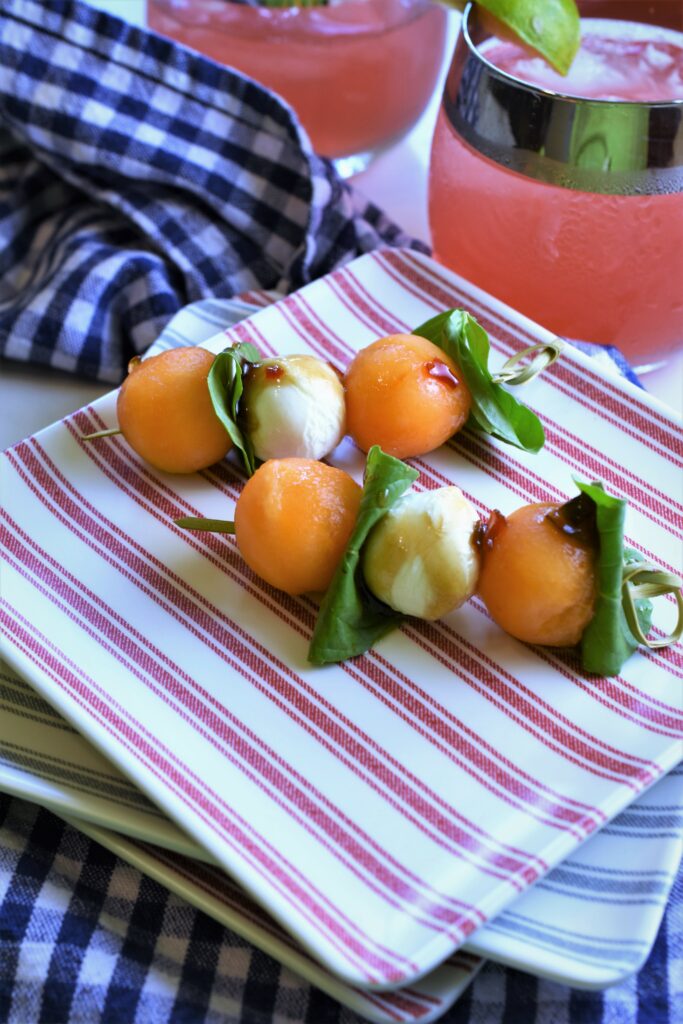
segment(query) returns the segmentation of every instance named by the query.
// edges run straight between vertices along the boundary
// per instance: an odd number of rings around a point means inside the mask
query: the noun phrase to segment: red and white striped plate
[[[406,985],[447,958],[465,939],[678,761],[683,751],[683,660],[676,650],[634,655],[618,679],[587,678],[572,658],[520,644],[498,631],[477,599],[438,624],[412,623],[351,663],[319,670],[307,665],[306,653],[315,614],[313,602],[276,593],[248,571],[230,538],[178,531],[172,519],[183,514],[229,518],[243,479],[232,461],[190,478],[165,477],[142,464],[120,437],[84,444],[80,435],[115,423],[113,394],[12,449],[4,455],[2,607],[6,659],[204,847],[326,967],[355,986],[385,988]],[[531,457],[468,433],[427,458],[416,460],[422,488],[456,481],[483,512],[495,506],[506,512],[528,501],[564,499],[574,493],[572,474],[599,480],[629,499],[628,541],[661,565],[679,568],[683,527],[679,497],[683,436],[669,411],[627,383],[601,373],[590,360],[573,351],[525,390],[525,400],[542,416],[548,440],[542,453]],[[229,337],[252,340],[266,353],[313,351],[343,369],[355,350],[382,334],[411,328],[443,308],[461,304],[477,316],[491,334],[495,362],[547,333],[429,260],[409,251],[370,254],[232,328]],[[363,462],[347,441],[334,458],[360,475]],[[655,624],[665,630],[673,616],[672,604],[663,600]],[[215,351],[227,343],[224,335],[207,344]]]

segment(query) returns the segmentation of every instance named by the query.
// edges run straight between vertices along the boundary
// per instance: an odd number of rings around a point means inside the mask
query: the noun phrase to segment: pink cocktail
[[[514,43],[469,38],[472,50],[451,69],[433,141],[430,175],[430,219],[436,255],[461,274],[564,337],[617,345],[640,367],[657,364],[666,352],[683,343],[683,33],[614,20],[588,19],[582,22],[582,47],[566,79]]]
[[[272,8],[218,0],[148,0],[148,26],[243,72],[280,94],[296,110],[318,153],[335,158],[377,150],[401,136],[420,116],[434,89],[443,55],[446,36],[446,12],[428,0],[345,0],[324,6]]]

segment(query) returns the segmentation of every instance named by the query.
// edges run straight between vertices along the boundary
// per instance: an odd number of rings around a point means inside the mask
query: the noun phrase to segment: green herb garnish
[[[626,501],[608,494],[600,483],[586,483],[575,481],[580,491],[592,500],[598,539],[597,582],[598,590],[593,617],[583,633],[580,646],[582,665],[587,672],[614,677],[640,644],[651,646],[663,646],[674,641],[683,632],[683,601],[680,591],[683,581],[677,577],[647,564],[638,552],[624,546],[624,526]],[[666,593],[676,593],[680,615],[677,630],[664,640],[650,641],[647,636],[651,626],[653,606],[650,598]]]
[[[371,530],[418,477],[418,472],[396,458],[386,454],[377,446],[373,446],[368,453],[361,502],[356,524],[335,574],[321,605],[308,654],[309,660],[316,665],[339,662],[365,652],[406,618],[376,599],[367,588],[363,577],[361,563],[361,549]]]
[[[501,385],[501,379],[510,384],[521,383],[537,373],[538,369],[517,372],[511,376],[505,369],[500,377],[494,376],[488,368],[490,346],[487,333],[474,317],[462,309],[452,309],[437,315],[411,332],[426,338],[443,350],[457,365],[471,394],[472,406],[467,425],[529,452],[536,452],[543,446],[545,439],[542,425],[537,416]],[[553,345],[532,346],[524,354],[541,349],[554,350],[554,356],[545,359],[543,365],[547,365],[560,352],[560,342]],[[521,353],[506,364],[507,368],[523,354]]]
[[[585,671],[606,676],[616,675],[638,645],[629,628],[623,611],[621,590],[625,555],[623,537],[626,501],[608,494],[600,483],[585,483],[575,481],[581,492],[589,497],[593,505],[598,539],[598,551],[596,571],[598,589],[593,617],[584,631],[581,641],[581,659]],[[652,607],[642,606],[642,615],[651,619]]]
[[[256,468],[256,461],[252,445],[247,435],[242,432],[238,423],[238,415],[239,401],[243,392],[243,377],[246,367],[261,361],[261,355],[254,345],[247,343],[239,343],[225,349],[216,356],[208,376],[208,386],[214,410],[230,437],[233,445],[239,454],[247,475],[252,476]]]

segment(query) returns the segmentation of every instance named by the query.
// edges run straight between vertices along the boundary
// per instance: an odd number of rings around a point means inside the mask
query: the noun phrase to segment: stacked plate
[[[485,955],[578,986],[605,986],[638,969],[651,946],[681,854],[682,775],[672,772],[683,753],[682,659],[676,650],[637,653],[616,680],[588,677],[563,653],[529,648],[500,633],[477,600],[437,624],[411,623],[359,659],[320,671],[305,661],[316,605],[272,590],[246,568],[230,538],[179,531],[172,520],[184,514],[228,519],[243,478],[230,460],[193,478],[167,477],[142,464],[119,436],[89,444],[81,435],[115,425],[115,397],[111,395],[9,450],[4,457],[2,614],[7,670],[3,673],[0,788],[47,805],[359,1011],[375,1020],[435,1019],[458,996]],[[682,520],[670,465],[683,463],[682,433],[669,410],[576,351],[570,352],[525,390],[525,400],[543,419],[548,442],[539,455],[526,455],[469,433],[415,463],[421,488],[456,482],[481,511],[570,497],[573,477],[598,480],[629,499],[628,543],[659,564],[678,570]],[[343,369],[356,350],[381,335],[409,329],[446,307],[467,307],[490,333],[495,361],[549,335],[431,261],[410,251],[370,254],[204,342],[214,352],[236,339],[252,341],[266,355],[310,351]],[[161,344],[206,339],[219,312],[215,306],[186,312]],[[331,460],[360,477],[363,459],[345,442]],[[663,600],[654,628],[667,630],[674,609]]]

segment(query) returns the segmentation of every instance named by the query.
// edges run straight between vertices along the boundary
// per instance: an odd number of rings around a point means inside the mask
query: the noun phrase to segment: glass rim
[[[476,5],[472,0],[468,0],[462,16],[460,31],[471,54],[484,65],[493,76],[521,90],[557,101],[565,102],[572,105],[594,104],[598,106],[648,110],[659,109],[683,109],[683,99],[643,101],[626,99],[609,99],[589,97],[582,97],[554,90],[547,87],[526,82],[514,75],[499,68],[486,58],[472,38],[469,21],[471,14],[476,20],[477,14]],[[643,22],[638,24],[648,24]]]
[[[472,4],[467,6],[443,92],[442,108],[453,130],[478,152],[501,165],[524,176],[572,190],[615,195],[658,195],[683,193],[683,101],[644,102],[604,100],[567,96],[525,82],[499,69],[482,55],[474,42],[483,26],[469,20]]]

